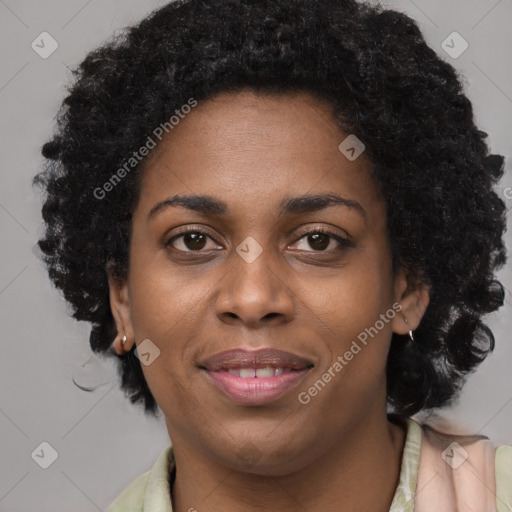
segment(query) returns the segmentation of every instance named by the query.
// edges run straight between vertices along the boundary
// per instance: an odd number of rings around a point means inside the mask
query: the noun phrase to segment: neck
[[[406,435],[402,427],[390,422],[384,414],[379,419],[358,426],[342,436],[338,443],[321,453],[311,462],[285,474],[268,476],[235,469],[224,465],[183,442],[175,441],[174,450],[177,472],[172,492],[173,510],[224,512],[259,512],[271,510],[286,512],[301,510],[339,510],[345,512],[358,512],[362,510],[371,510],[375,512],[388,512],[399,480],[402,454]]]

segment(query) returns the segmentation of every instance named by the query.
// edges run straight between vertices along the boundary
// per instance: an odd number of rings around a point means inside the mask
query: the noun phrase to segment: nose
[[[240,256],[237,252],[233,252],[228,273],[219,283],[220,289],[216,297],[216,315],[222,322],[232,325],[244,325],[251,328],[270,326],[275,326],[289,322],[293,318],[296,299],[287,278],[288,274],[278,265],[267,248],[253,261],[247,260]]]

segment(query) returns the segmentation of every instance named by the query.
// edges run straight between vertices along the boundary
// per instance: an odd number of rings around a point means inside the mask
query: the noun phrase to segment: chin
[[[245,439],[241,435],[234,444],[233,439],[230,443],[221,442],[217,453],[223,464],[234,470],[262,476],[283,476],[297,471],[311,463],[317,455],[317,450],[313,449],[315,443],[311,440],[299,440],[296,433],[281,434],[280,438],[264,436],[261,439],[252,435]],[[290,439],[294,439],[294,444],[290,443]]]

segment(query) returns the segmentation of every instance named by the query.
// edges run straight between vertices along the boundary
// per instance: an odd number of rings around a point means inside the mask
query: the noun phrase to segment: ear
[[[122,355],[130,351],[135,342],[134,337],[130,311],[130,297],[128,283],[119,281],[115,279],[107,272],[108,278],[110,305],[111,309],[116,325],[117,331],[117,335],[113,343],[113,348],[117,354]],[[123,344],[123,336],[126,336],[126,340]]]
[[[430,298],[430,287],[422,280],[406,268],[400,267],[399,271],[395,279],[394,293],[395,299],[402,307],[400,311],[394,318],[392,324],[393,332],[400,334],[408,334],[410,330],[414,331],[418,327],[423,316],[428,306]]]

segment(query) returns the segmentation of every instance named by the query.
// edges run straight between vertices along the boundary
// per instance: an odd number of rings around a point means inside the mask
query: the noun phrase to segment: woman
[[[42,148],[49,166],[34,179],[48,191],[42,213],[48,230],[41,243],[51,278],[74,308],[74,318],[92,322],[91,349],[118,357],[123,390],[150,414],[162,409],[172,446],[109,507],[108,511],[316,511],[509,510],[512,502],[512,446],[495,446],[484,436],[446,436],[409,418],[416,413],[445,407],[457,396],[466,375],[491,352],[495,339],[481,317],[503,305],[503,287],[493,277],[504,261],[505,205],[492,189],[503,173],[503,156],[490,155],[454,69],[426,45],[415,22],[400,13],[347,0],[184,0],[167,4],[121,36],[87,55],[63,104],[55,137]]]

